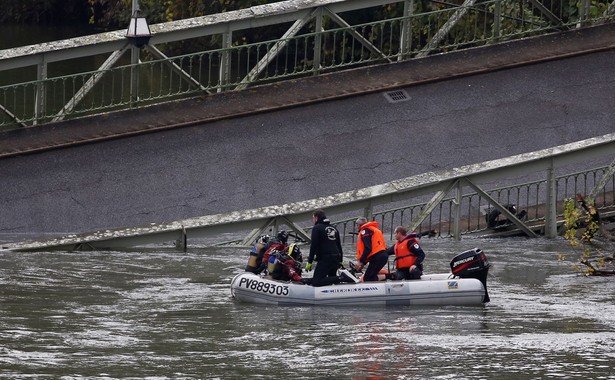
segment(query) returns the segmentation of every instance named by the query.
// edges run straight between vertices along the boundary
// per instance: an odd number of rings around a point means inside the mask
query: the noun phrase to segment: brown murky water
[[[613,368],[615,353],[615,281],[607,278],[586,278],[573,273],[569,264],[557,262],[557,255],[568,248],[563,241],[515,239],[497,240],[464,240],[460,242],[423,240],[428,256],[427,269],[432,272],[447,271],[450,258],[460,251],[477,246],[485,250],[493,266],[489,280],[491,303],[483,307],[409,308],[371,308],[266,307],[239,303],[230,298],[229,281],[245,265],[248,250],[233,248],[191,248],[186,254],[157,248],[130,252],[32,253],[0,252],[0,378],[59,379],[214,379],[267,378],[403,379],[418,378],[459,379],[545,379],[550,378],[615,379]]]

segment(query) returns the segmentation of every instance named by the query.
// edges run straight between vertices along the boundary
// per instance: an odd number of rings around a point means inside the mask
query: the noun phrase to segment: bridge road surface
[[[302,200],[368,186],[429,171],[454,167],[541,149],[613,132],[615,128],[615,50],[605,51],[475,75],[406,87],[407,101],[391,104],[381,91],[334,100],[148,134],[0,159],[1,196],[0,241],[27,240],[46,234],[62,234],[141,225]]]

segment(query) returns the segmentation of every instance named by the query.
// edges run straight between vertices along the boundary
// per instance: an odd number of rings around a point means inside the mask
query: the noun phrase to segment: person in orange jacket
[[[356,244],[357,252],[356,256],[358,261],[355,265],[355,270],[360,271],[365,265],[369,264],[363,277],[363,281],[379,281],[378,272],[388,263],[388,256],[384,237],[382,232],[378,229],[379,223],[375,221],[369,222],[364,216],[357,219],[356,223],[359,230]]]
[[[387,250],[389,256],[395,254],[395,264],[396,268],[395,277],[396,280],[411,279],[420,279],[423,272],[423,264],[425,254],[419,243],[418,239],[419,235],[413,232],[408,233],[406,228],[402,226],[398,226],[395,230],[396,244]]]

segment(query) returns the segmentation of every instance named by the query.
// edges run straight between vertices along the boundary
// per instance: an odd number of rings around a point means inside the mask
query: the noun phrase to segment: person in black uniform
[[[313,212],[313,218],[314,226],[311,233],[311,243],[310,250],[306,266],[306,270],[311,270],[313,261],[316,260],[318,263],[315,270],[311,284],[314,286],[322,286],[340,283],[341,281],[348,282],[354,282],[354,280],[347,278],[341,278],[337,275],[337,271],[343,259],[343,254],[339,232],[336,228],[330,225],[330,222],[323,210],[318,209]]]

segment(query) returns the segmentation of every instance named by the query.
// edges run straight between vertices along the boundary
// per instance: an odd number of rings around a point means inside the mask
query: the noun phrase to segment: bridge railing
[[[231,12],[214,16],[152,26],[153,34],[151,41],[141,49],[131,46],[120,31],[23,48],[0,51],[0,128],[4,129],[27,126],[200,95],[240,89],[259,84],[362,66],[402,61],[439,53],[612,21],[614,11],[607,0],[570,2],[566,0],[542,1],[491,0],[482,2],[475,0],[455,0],[449,3],[406,0],[379,0],[375,1],[325,0],[318,1],[292,0],[269,6],[252,7],[248,12]],[[175,49],[173,43],[188,38],[209,38],[209,49],[189,54],[170,56]],[[287,28],[283,36],[274,40],[254,41],[251,32],[264,26]],[[376,7],[378,11],[360,12]]]
[[[486,216],[494,209],[488,200],[479,193],[472,191],[462,194],[460,207],[462,216],[459,221],[455,221],[456,198],[448,197],[442,200],[417,226],[416,231],[427,235],[432,234],[446,238],[454,237],[455,230],[454,224],[459,223],[458,233],[465,235],[515,229],[513,223],[506,223],[494,228],[488,226]],[[556,176],[556,197],[555,202],[557,219],[562,221],[564,217],[563,202],[567,199],[574,199],[577,194],[588,195],[603,181],[593,199],[598,210],[603,213],[615,213],[615,173],[613,165]],[[486,190],[490,197],[502,205],[515,205],[518,211],[524,211],[528,214],[522,220],[529,225],[544,226],[547,216],[547,180],[537,180],[523,183]],[[408,226],[427,206],[429,202],[421,202],[382,210],[367,208],[361,214],[371,215],[371,219],[378,221],[390,240],[394,239],[394,227],[399,226]],[[340,230],[344,242],[353,242],[355,237],[351,233],[357,230],[356,217],[337,221],[333,224]]]

